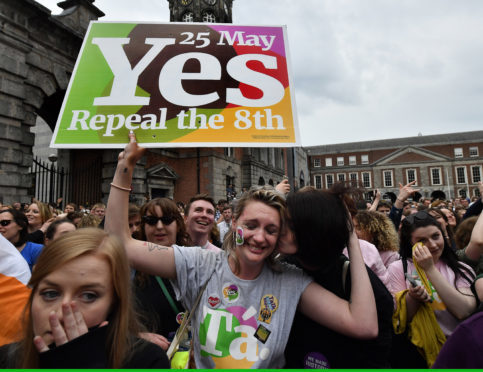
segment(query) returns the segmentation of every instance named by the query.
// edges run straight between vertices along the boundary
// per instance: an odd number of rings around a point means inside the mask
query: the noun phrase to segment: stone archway
[[[2,97],[0,108],[0,151],[3,155],[1,161],[0,193],[4,203],[18,202],[30,202],[29,189],[33,180],[29,170],[32,164],[32,148],[34,141],[34,135],[30,130],[36,123],[37,116],[41,116],[53,129],[58,111],[79,51],[90,20],[95,20],[104,15],[98,8],[91,4],[95,1],[73,0],[59,2],[58,6],[65,11],[59,15],[53,16],[48,9],[32,0],[0,1],[0,14],[13,16],[2,18],[0,45],[2,56],[0,60],[3,84],[0,84],[0,93]]]

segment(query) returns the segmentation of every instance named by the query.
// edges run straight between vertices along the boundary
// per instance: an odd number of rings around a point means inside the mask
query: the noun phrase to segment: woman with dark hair
[[[400,233],[400,250],[401,260],[395,262],[389,266],[390,290],[396,298],[396,316],[401,332],[407,327],[413,328],[411,342],[417,342],[414,338],[418,331],[426,334],[430,331],[437,335],[437,341],[433,341],[423,347],[428,365],[432,364],[446,336],[450,336],[460,321],[466,318],[474,311],[476,304],[475,299],[471,292],[470,286],[475,276],[473,270],[468,266],[460,262],[444,237],[443,229],[433,216],[424,210],[406,217],[402,222]],[[421,324],[429,325],[427,320],[421,323],[423,315],[428,319],[434,319],[431,330],[422,331]],[[404,354],[400,358],[407,358]]]
[[[29,235],[28,232],[28,226],[29,224],[27,218],[24,213],[15,209],[9,209],[7,210],[0,211],[0,233],[16,247],[27,262],[31,271],[36,262],[38,257],[43,249],[43,245],[34,243],[28,240]]]
[[[169,362],[164,352],[158,347],[138,338],[140,327],[133,309],[128,262],[123,246],[118,239],[97,228],[87,228],[65,234],[46,247],[39,259],[28,285],[32,290],[24,312],[23,337],[20,343],[6,345],[0,349],[0,368],[169,368]]]
[[[68,232],[75,231],[77,226],[71,220],[64,218],[65,219],[57,219],[53,222],[50,225],[47,229],[45,233],[45,244],[46,246],[52,243],[54,239],[55,239]]]
[[[351,239],[357,239],[351,220],[351,213],[356,213],[355,204],[351,197],[356,191],[337,182],[330,190],[317,190],[309,186],[287,196],[287,205],[294,236],[292,249],[287,247],[287,239],[282,239],[281,253],[292,253],[295,260],[317,283],[340,298],[350,301],[353,294],[351,290],[356,284],[351,278],[350,268],[357,263],[343,255],[343,251],[350,245]],[[391,346],[392,328],[391,319],[393,307],[392,298],[383,283],[373,271],[366,267],[376,302],[378,317],[378,337],[373,340],[362,340],[319,324],[300,312],[296,314],[285,353],[288,368],[389,368],[389,353]],[[390,227],[394,228],[391,221],[384,216],[389,221]],[[379,212],[371,212],[381,216]]]
[[[167,280],[155,275],[150,275],[137,270],[134,279],[134,287],[138,308],[144,325],[150,333],[145,335],[147,339],[165,348],[168,346],[167,339],[171,339],[179,326],[180,313],[184,312],[184,307],[176,298],[171,283]],[[144,204],[140,209],[141,223],[134,235],[137,239],[165,246],[170,246],[174,244],[185,246],[191,245],[184,221],[175,203],[167,198],[155,198]]]

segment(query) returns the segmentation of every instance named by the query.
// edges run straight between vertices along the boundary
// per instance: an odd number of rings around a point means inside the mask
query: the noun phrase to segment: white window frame
[[[321,165],[320,158],[315,158],[313,159],[314,165],[314,167],[320,167]]]
[[[352,181],[358,182],[358,173],[356,172],[352,172],[350,173],[349,174],[349,180]],[[355,175],[355,179],[351,179],[353,178],[350,176]]]
[[[325,185],[327,189],[330,189],[335,182],[334,174],[325,174]],[[327,179],[329,176],[332,177],[332,183],[329,187],[328,179]]]
[[[471,169],[471,175],[472,183],[477,183],[482,180],[482,167],[478,165],[474,165],[470,167]],[[475,180],[473,170],[475,168],[479,169],[479,180]]]
[[[357,159],[355,155],[351,156],[349,156],[349,165],[357,165]]]
[[[455,168],[455,183],[459,185],[464,184],[466,184],[468,179],[467,176],[466,166],[458,166],[456,167]],[[458,169],[463,169],[464,171],[464,182],[459,182],[458,175]]]
[[[344,158],[343,156],[341,157],[337,157],[337,166],[344,166]]]
[[[394,187],[394,174],[393,170],[383,170],[383,183],[384,187]],[[386,182],[386,173],[389,173],[390,175],[390,182],[392,183],[388,184]]]
[[[471,146],[473,147],[469,147],[469,156],[472,157],[478,157],[479,155],[478,146]]]
[[[414,173],[414,180],[416,181],[414,185],[414,186],[418,186],[418,183],[417,170],[413,168],[409,168],[411,169],[406,169],[406,178],[408,182],[406,183],[409,183],[410,182],[409,177],[409,171],[413,171]]]
[[[337,173],[337,182],[345,182],[346,178],[346,174],[344,173]],[[342,176],[342,180],[341,178],[340,176]]]
[[[459,147],[455,148],[454,149],[454,157],[457,158],[463,158],[463,148]]]
[[[442,171],[440,167],[433,167],[431,168],[430,169],[431,185],[438,186],[442,185]],[[434,181],[433,170],[438,170],[439,178],[440,183],[435,183]]]
[[[369,156],[367,155],[361,155],[361,164],[369,164]]]
[[[315,175],[314,178],[314,185],[316,189],[322,189],[322,176],[320,175]],[[318,187],[319,186],[321,187]]]
[[[333,163],[332,162],[332,158],[325,158],[325,166],[328,167],[332,167]]]
[[[369,172],[362,172],[361,175],[361,177],[364,189],[365,188],[371,188],[372,186],[371,173]],[[369,186],[365,186],[364,183],[364,175],[367,174],[368,176]]]

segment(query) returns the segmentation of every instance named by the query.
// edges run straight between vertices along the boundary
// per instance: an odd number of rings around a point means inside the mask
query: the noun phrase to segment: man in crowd
[[[189,234],[194,245],[202,247],[204,249],[215,251],[221,250],[209,241],[211,231],[214,225],[215,219],[215,204],[212,198],[205,194],[198,194],[191,198],[185,209],[185,221],[188,234]]]
[[[223,242],[225,234],[229,232],[231,230],[232,214],[232,207],[228,205],[226,205],[223,209],[222,213],[223,219],[223,221],[217,224],[220,234],[220,241]]]

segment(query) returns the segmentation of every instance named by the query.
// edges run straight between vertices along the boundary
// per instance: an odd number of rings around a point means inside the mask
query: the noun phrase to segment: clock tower
[[[170,11],[170,22],[194,22],[217,23],[232,23],[232,6],[233,0],[168,0]]]

